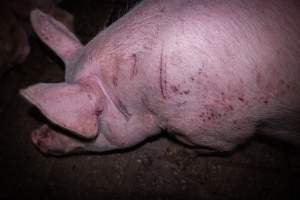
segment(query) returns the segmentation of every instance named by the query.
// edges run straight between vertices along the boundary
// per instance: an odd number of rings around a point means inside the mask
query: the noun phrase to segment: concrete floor
[[[97,155],[81,155],[59,158],[44,156],[35,149],[30,140],[30,132],[47,121],[39,112],[21,98],[18,94],[18,89],[39,82],[55,82],[63,80],[64,72],[61,64],[36,38],[32,38],[32,52],[25,63],[11,71],[0,81],[1,87],[1,105],[5,104],[0,111],[0,199],[12,199],[16,198],[31,199],[170,199],[223,199],[227,200],[242,199],[273,199],[300,199],[300,192],[298,188],[300,184],[300,151],[281,143],[262,138],[256,138],[232,154],[225,156],[203,156],[164,137],[159,137],[128,151]],[[94,0],[80,0],[76,1],[66,1],[62,6],[75,15],[76,32],[83,42],[87,42],[102,27],[113,4]]]

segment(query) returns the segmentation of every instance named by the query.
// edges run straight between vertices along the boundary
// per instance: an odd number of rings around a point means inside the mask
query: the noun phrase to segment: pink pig
[[[297,0],[250,1],[240,0],[145,0],[127,14],[98,35],[84,47],[74,34],[53,18],[37,10],[31,13],[32,24],[37,34],[64,62],[66,66],[65,83],[40,83],[20,91],[24,97],[40,109],[42,113],[54,123],[72,132],[77,137],[54,130],[45,125],[32,133],[32,140],[42,152],[59,155],[76,152],[100,152],[131,147],[164,129],[179,140],[189,145],[208,151],[230,151],[253,136],[256,130],[260,129],[259,133],[276,137],[296,145],[300,143],[300,6]]]

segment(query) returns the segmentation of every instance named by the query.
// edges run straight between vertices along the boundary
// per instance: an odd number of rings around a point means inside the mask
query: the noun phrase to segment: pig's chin
[[[47,125],[45,124],[31,133],[31,138],[33,143],[36,147],[40,151],[45,154],[49,154],[51,155],[58,156],[67,154],[71,152],[79,152],[83,149],[83,144],[82,139],[78,137],[69,131],[56,126],[51,125]]]

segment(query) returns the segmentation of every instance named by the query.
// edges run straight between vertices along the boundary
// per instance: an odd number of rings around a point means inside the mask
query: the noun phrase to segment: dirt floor
[[[232,154],[224,156],[207,156],[199,155],[194,151],[176,143],[164,137],[159,137],[128,151],[111,153],[99,155],[80,155],[58,158],[45,156],[38,152],[32,144],[30,138],[30,132],[47,121],[39,112],[21,98],[18,93],[18,89],[39,82],[53,82],[62,81],[64,76],[64,69],[62,63],[44,46],[34,36],[31,40],[33,50],[26,62],[7,73],[0,81],[1,86],[0,111],[0,199],[119,199],[223,199],[227,200],[242,199],[273,199],[300,199],[299,187],[300,183],[300,151],[292,148],[288,145],[262,138],[256,138]],[[111,2],[92,0],[64,1],[62,6],[75,15],[75,32],[85,44],[90,39],[107,23],[108,15],[114,6],[124,7],[124,4],[115,4]]]

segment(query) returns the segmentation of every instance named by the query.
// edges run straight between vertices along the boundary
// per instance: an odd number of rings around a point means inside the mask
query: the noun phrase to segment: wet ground
[[[48,157],[41,154],[35,149],[30,140],[30,132],[46,121],[38,112],[18,95],[18,89],[39,82],[55,82],[63,80],[64,72],[62,63],[34,37],[31,40],[33,50],[28,59],[23,65],[17,66],[0,80],[1,87],[0,114],[0,199],[105,199],[224,199],[228,200],[241,199],[273,199],[300,199],[299,187],[300,183],[300,151],[292,148],[288,145],[262,138],[256,138],[232,154],[224,156],[203,156],[164,137],[159,137],[128,151],[97,155],[79,155],[60,158]],[[75,30],[80,39],[85,43],[101,29],[108,20],[108,16],[114,6],[124,7],[124,4],[115,4],[103,1],[79,0],[77,1],[66,1],[62,6],[75,15]]]

